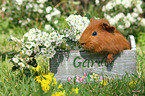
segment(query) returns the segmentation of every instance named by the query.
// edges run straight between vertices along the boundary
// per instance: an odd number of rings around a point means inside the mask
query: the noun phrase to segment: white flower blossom
[[[30,35],[31,34],[36,32],[35,29],[36,28],[33,28],[29,30]]]
[[[61,41],[64,36],[65,35],[63,35],[58,35],[58,42],[60,39]]]
[[[29,56],[32,56],[30,55],[34,52],[31,50],[26,50],[26,54]]]
[[[29,37],[28,35],[28,40],[31,41],[35,40],[36,35],[35,37],[35,35],[30,35]]]
[[[19,43],[23,43],[24,41],[23,37],[22,39],[17,41]]]
[[[118,5],[122,3],[122,0],[115,0],[116,5]]]
[[[26,48],[24,46],[22,49],[22,53],[24,54],[26,50]]]
[[[55,8],[52,10],[54,10],[51,14],[51,16],[58,15],[56,16],[60,15],[61,12]]]
[[[18,5],[22,5],[22,4],[24,0],[16,0],[16,1]]]
[[[129,28],[130,26],[131,25],[129,21],[125,21],[125,28]]]
[[[19,20],[19,23],[22,23],[22,20]]]
[[[56,20],[55,19],[54,24],[57,24],[58,22],[58,20]]]
[[[105,18],[109,20],[110,18],[111,20],[111,16],[107,14],[104,14]]]
[[[26,46],[28,49],[32,48],[32,47],[31,43],[30,45],[26,45]]]
[[[36,32],[41,33],[41,30],[40,30],[36,28],[35,30]]]
[[[27,64],[26,68],[29,68],[29,65]]]
[[[112,2],[108,2],[106,5],[105,10],[107,10],[107,11],[112,9],[113,7],[113,3]]]
[[[26,66],[21,62],[17,64],[22,67],[22,68]]]
[[[95,0],[96,5],[98,5],[99,4],[99,0]]]
[[[48,58],[52,58],[56,52],[55,50],[52,50],[48,52],[47,57]]]
[[[124,28],[124,26],[122,25],[118,25],[118,30],[121,30],[121,32]]]
[[[117,22],[118,21],[112,18],[110,19],[109,20],[109,21],[111,25],[115,25]]]
[[[135,18],[136,16],[137,18],[139,14],[134,12],[130,15]]]
[[[139,24],[143,26],[145,26],[145,18],[142,18]]]
[[[38,12],[41,13],[44,11],[42,9],[38,9]]]
[[[49,24],[45,25],[45,28],[47,31],[51,29],[52,28],[51,25],[47,25]]]
[[[48,0],[37,0],[37,3],[42,3],[43,4]]]
[[[8,17],[10,18],[8,19],[12,21],[14,19],[12,17]]]
[[[136,20],[129,12],[126,17],[127,17],[130,22],[132,23],[136,22]]]
[[[37,35],[39,40],[42,40],[43,38],[42,34],[41,33]]]
[[[28,17],[27,20],[29,23],[31,21]]]
[[[55,37],[51,37],[51,35],[48,40],[51,42],[54,42],[55,41]]]
[[[56,37],[57,35],[57,33],[56,32],[52,32],[51,34],[50,32],[50,37]]]
[[[33,42],[26,42],[26,47],[29,49],[33,47],[36,47],[36,44]]]
[[[51,44],[49,41],[45,41],[44,46],[48,47],[52,45]]]
[[[4,7],[2,7],[2,11],[5,12],[6,8]]]
[[[19,59],[15,57],[13,57],[12,60],[14,63],[18,63],[19,61]]]
[[[29,57],[26,56],[25,59],[27,62],[30,60]]]
[[[124,0],[121,2],[122,6],[123,4],[125,8],[128,8],[132,6],[131,4],[131,0]]]
[[[47,20],[47,21],[51,21],[51,15],[49,14],[45,16]]]
[[[50,13],[50,12],[52,9],[52,7],[50,6],[46,8],[46,12],[49,13]]]
[[[139,13],[143,13],[143,11],[140,5],[138,4],[136,5],[137,9],[138,14]]]
[[[40,4],[39,7],[42,8],[45,6],[42,4]]]
[[[35,4],[34,3],[34,7],[33,11],[36,12],[38,11],[39,7],[39,5]]]
[[[80,35],[77,35],[76,38],[76,40],[79,40],[80,39]]]
[[[46,48],[41,48],[41,52],[44,53],[46,53],[47,49],[46,51]]]
[[[19,40],[11,35],[10,36],[10,40],[17,42]]]
[[[29,2],[27,6],[26,4],[26,9],[32,8],[34,6],[30,3]]]
[[[46,38],[49,34],[45,32],[42,32],[43,36],[46,36]]]

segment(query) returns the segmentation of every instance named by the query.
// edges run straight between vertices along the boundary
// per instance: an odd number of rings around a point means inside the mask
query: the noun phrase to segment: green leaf
[[[8,28],[9,24],[9,20],[8,19],[4,22],[3,22],[2,26],[4,29]]]
[[[90,73],[89,71],[88,77],[88,81],[90,84]]]
[[[14,71],[18,69],[20,67],[16,66],[13,66],[12,69],[12,71]]]
[[[35,59],[34,58],[28,62],[28,64],[34,66],[32,67],[37,67],[37,63]]]
[[[14,53],[15,52],[11,51],[7,54],[9,55],[13,55]]]
[[[79,5],[80,3],[80,1],[73,1],[74,6],[75,5]]]
[[[26,76],[30,76],[31,74],[30,70],[28,68],[24,68],[24,73]]]
[[[86,13],[85,17],[86,17],[90,20],[92,18],[90,14],[88,13]]]
[[[79,5],[80,3],[80,1],[75,1],[71,2],[73,1],[68,1],[69,4],[73,3],[75,5]]]

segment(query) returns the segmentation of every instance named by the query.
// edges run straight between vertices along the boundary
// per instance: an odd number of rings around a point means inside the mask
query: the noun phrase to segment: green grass
[[[1,71],[0,72],[1,73],[0,76],[0,95],[3,96],[22,96],[22,93],[25,96],[27,96],[31,94],[33,93],[31,92],[36,92],[37,90],[37,88],[36,83],[32,77],[26,78],[28,77],[19,75],[21,73],[19,72],[11,72],[12,64],[7,62],[8,61],[3,61],[5,62],[0,62],[1,65],[0,68]]]
[[[127,73],[125,76],[120,79],[116,78],[117,79],[110,79],[108,84],[104,86],[101,83],[100,85],[100,81],[96,81],[93,83],[80,84],[72,83],[67,82],[63,84],[63,87],[67,96],[74,96],[74,94],[70,94],[72,88],[78,88],[79,90],[77,95],[80,96],[90,96],[88,95],[95,96],[113,96],[124,95],[122,96],[131,95],[129,96],[137,95],[145,95],[144,91],[145,79],[143,79],[142,74],[140,78],[139,79],[138,75],[133,75],[129,76]],[[38,83],[35,81],[33,76],[27,77],[24,75],[19,71],[11,72],[12,65],[13,64],[7,61],[7,56],[6,59],[2,62],[1,60],[0,62],[1,66],[0,67],[0,95],[3,96],[24,96],[30,96],[28,95],[37,96],[44,95],[49,96],[50,94],[50,92],[45,93],[43,90],[41,94],[39,83]],[[129,86],[129,84],[131,81],[135,81],[136,79],[137,81],[136,85],[133,85],[133,87]],[[50,90],[52,94],[53,92],[54,94],[55,90]]]

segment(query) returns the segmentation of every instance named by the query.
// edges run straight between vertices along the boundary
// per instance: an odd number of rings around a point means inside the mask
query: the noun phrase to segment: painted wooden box
[[[112,63],[108,65],[106,61],[106,55],[103,55],[95,53],[88,52],[84,50],[78,50],[62,51],[57,51],[57,52],[54,57],[50,60],[50,71],[53,73],[55,73],[55,78],[58,80],[63,80],[61,81],[67,80],[68,77],[74,78],[75,75],[79,76],[83,76],[83,74],[85,71],[87,75],[90,71],[90,73],[96,73],[101,75],[101,74],[110,76],[114,75],[118,75],[120,78],[123,74],[124,76],[126,72],[130,74],[134,73],[135,75],[137,72],[137,68],[136,70],[137,64],[137,53],[135,41],[134,36],[130,35],[129,37],[129,41],[131,45],[131,50],[125,50],[115,56],[113,61]]]

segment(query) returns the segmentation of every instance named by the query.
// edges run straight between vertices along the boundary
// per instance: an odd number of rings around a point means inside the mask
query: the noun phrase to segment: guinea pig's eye
[[[96,36],[97,34],[97,32],[95,30],[92,34],[92,36]]]

